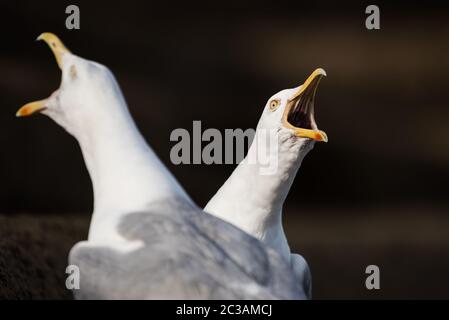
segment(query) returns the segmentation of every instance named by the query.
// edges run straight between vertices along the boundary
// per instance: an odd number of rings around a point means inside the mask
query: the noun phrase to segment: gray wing
[[[70,263],[78,266],[80,270],[80,290],[74,290],[75,298],[104,299],[294,299],[306,298],[304,294],[289,265],[275,252],[241,230],[182,201],[172,199],[151,204],[148,211],[129,214],[122,221],[118,231],[129,240],[140,240],[144,242],[144,246],[134,252],[123,254],[109,248],[85,246],[81,243],[73,248],[70,255]]]
[[[312,276],[307,261],[301,255],[297,254],[291,254],[291,260],[294,273],[299,282],[304,290],[307,299],[312,299]]]

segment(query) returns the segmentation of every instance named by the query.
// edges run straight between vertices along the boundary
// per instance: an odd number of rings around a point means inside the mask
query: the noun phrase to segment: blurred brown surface
[[[62,216],[52,215],[38,216],[26,214],[17,214],[13,216],[0,215],[0,299],[71,299],[73,294],[65,288],[65,271],[68,264],[68,254],[71,247],[78,241],[86,237],[88,225],[87,215],[68,215]]]
[[[88,216],[63,212],[90,212],[92,207],[91,185],[77,143],[54,123],[42,116],[19,120],[14,117],[17,108],[26,102],[48,96],[59,84],[60,73],[48,48],[33,40],[43,31],[56,32],[73,52],[109,66],[117,77],[133,115],[146,139],[198,204],[203,206],[235,168],[229,165],[172,165],[169,158],[171,130],[179,127],[191,130],[193,120],[201,120],[204,128],[247,128],[255,126],[267,99],[279,90],[299,85],[316,67],[323,67],[329,75],[319,87],[316,105],[316,117],[319,127],[329,133],[329,144],[318,144],[305,160],[290,193],[284,218],[292,247],[307,258],[313,270],[315,298],[363,298],[448,297],[448,270],[449,164],[449,80],[449,11],[443,5],[403,2],[377,2],[381,9],[381,31],[367,31],[364,26],[366,3],[353,1],[321,3],[280,1],[254,4],[235,1],[177,5],[149,2],[76,1],[81,10],[81,31],[69,31],[64,28],[66,1],[13,1],[0,4],[0,26],[4,31],[0,45],[0,212],[5,213],[0,224],[0,239],[5,257],[0,257],[0,280],[9,284],[2,297],[68,297],[60,286],[69,247],[76,241],[85,238]],[[378,264],[381,269],[381,291],[369,293],[363,288],[366,264]],[[33,294],[23,288],[29,284],[43,285]],[[30,248],[28,239],[38,240]],[[10,287],[16,278],[17,288]]]
[[[449,299],[449,291],[447,287],[449,276],[447,272],[449,268],[449,218],[446,211],[439,208],[422,208],[386,207],[368,210],[364,209],[341,209],[330,212],[314,210],[294,210],[284,221],[286,230],[292,251],[302,254],[310,264],[313,280],[313,297],[327,299]],[[377,265],[380,270],[380,290],[367,290],[365,286],[365,270],[368,265]]]

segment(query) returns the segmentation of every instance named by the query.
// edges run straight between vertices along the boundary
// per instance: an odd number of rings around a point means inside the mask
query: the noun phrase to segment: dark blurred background
[[[91,184],[76,141],[44,115],[17,120],[14,113],[24,103],[46,97],[59,86],[60,73],[48,46],[33,41],[43,31],[55,32],[74,53],[109,66],[117,77],[136,122],[149,143],[198,204],[203,207],[234,169],[233,165],[171,165],[169,155],[173,143],[168,138],[174,128],[192,129],[192,120],[201,120],[203,128],[254,128],[267,99],[277,91],[299,85],[316,67],[323,67],[328,73],[317,93],[316,118],[320,128],[329,134],[329,144],[317,144],[304,162],[286,203],[284,222],[293,251],[303,254],[312,267],[315,298],[449,298],[449,198],[449,117],[448,94],[449,11],[443,6],[405,2],[385,3],[377,1],[381,14],[381,30],[365,29],[365,9],[369,2],[255,1],[226,1],[195,3],[104,1],[11,1],[0,4],[0,24],[2,31],[0,46],[0,213],[0,298],[67,298],[71,296],[64,288],[65,268],[68,249],[77,241],[86,238],[92,203]],[[381,290],[368,291],[365,287],[365,267],[370,264],[379,265],[381,273]],[[65,7],[77,3],[81,12],[81,30],[65,30]]]

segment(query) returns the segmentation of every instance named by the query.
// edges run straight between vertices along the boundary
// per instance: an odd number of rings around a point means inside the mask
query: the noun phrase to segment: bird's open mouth
[[[304,83],[290,99],[284,111],[283,120],[283,125],[288,128],[293,130],[297,136],[308,138],[318,141],[322,141],[327,142],[328,140],[326,133],[318,129],[317,125],[314,118],[314,101],[317,87],[322,77],[326,75],[325,71],[320,68],[314,71]]]
[[[56,35],[47,32],[41,34],[36,40],[42,40],[46,42],[52,51],[55,56],[57,64],[61,70],[63,65],[62,60],[63,55],[70,52]],[[49,98],[44,99],[37,101],[31,102],[23,106],[17,111],[16,116],[19,117],[30,116],[30,115],[44,111],[47,107],[47,103]],[[52,94],[57,94],[57,90],[56,92]]]

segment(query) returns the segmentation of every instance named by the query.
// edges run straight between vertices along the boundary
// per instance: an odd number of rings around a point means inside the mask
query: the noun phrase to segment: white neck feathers
[[[252,235],[278,250],[284,256],[289,260],[290,252],[282,226],[282,207],[303,158],[311,148],[308,142],[303,143],[296,141],[296,137],[288,137],[286,132],[279,132],[277,152],[266,151],[271,161],[276,163],[276,170],[271,174],[260,174],[265,171],[258,162],[245,161],[249,158],[255,157],[254,153],[258,152],[257,148],[261,146],[256,143],[258,130],[256,136],[248,151],[247,157],[237,167],[229,178],[209,202],[204,210],[225,220],[236,225]]]
[[[94,212],[89,233],[89,239],[95,236],[102,236],[109,231],[103,229],[112,227],[111,223],[115,226],[122,215],[141,210],[145,210],[152,201],[166,198],[179,197],[191,201],[189,197],[148,145],[138,130],[125,105],[117,107],[111,107],[107,114],[95,117],[95,121],[85,121],[76,132],[76,137],[79,143],[92,181],[94,193]]]

